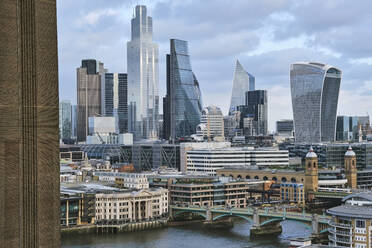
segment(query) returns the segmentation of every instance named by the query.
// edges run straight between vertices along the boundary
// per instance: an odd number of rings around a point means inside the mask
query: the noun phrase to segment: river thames
[[[303,224],[292,221],[286,221],[282,222],[282,235],[277,235],[267,236],[251,240],[249,234],[250,224],[241,219],[235,219],[233,227],[224,227],[214,228],[203,226],[203,224],[193,224],[177,227],[168,227],[144,231],[99,235],[75,235],[62,238],[62,248],[116,248],[120,247],[137,248],[195,248],[201,247],[204,248],[253,248],[257,247],[262,248],[280,248],[288,247],[290,238],[299,237],[308,237],[312,231]]]

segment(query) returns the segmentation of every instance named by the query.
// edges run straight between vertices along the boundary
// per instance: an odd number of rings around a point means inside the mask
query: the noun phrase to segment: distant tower
[[[345,154],[344,164],[345,166],[345,174],[347,179],[348,187],[354,189],[358,188],[357,187],[357,178],[356,159],[356,155],[354,151],[352,149],[350,145],[346,153]]]
[[[316,153],[314,152],[312,147],[310,147],[310,149],[306,156],[306,160],[305,165],[306,165],[305,180],[305,190],[307,195],[307,199],[311,201],[313,194],[313,192],[317,192],[318,188],[318,158]]]

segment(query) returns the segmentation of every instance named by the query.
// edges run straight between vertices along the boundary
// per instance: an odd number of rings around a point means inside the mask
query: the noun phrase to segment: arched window
[[[265,176],[264,175],[263,180],[268,180],[268,178],[269,177]]]
[[[311,162],[308,163],[308,168],[311,168]]]
[[[292,183],[296,183],[296,178],[292,177],[291,180]]]
[[[273,176],[275,177],[272,177],[272,180],[276,182],[277,181],[277,177]]]
[[[316,168],[316,162],[314,162],[313,165],[314,168]]]
[[[237,178],[240,179],[243,177],[240,175],[238,175]]]
[[[255,179],[259,179],[259,177],[257,175],[253,178]]]
[[[231,178],[233,178],[233,175],[231,174],[228,176]]]
[[[250,175],[246,175],[245,179],[246,177],[246,179],[250,179]]]
[[[221,174],[221,177],[225,177],[225,174]]]
[[[286,177],[282,177],[281,180],[283,182],[287,182],[287,181]]]

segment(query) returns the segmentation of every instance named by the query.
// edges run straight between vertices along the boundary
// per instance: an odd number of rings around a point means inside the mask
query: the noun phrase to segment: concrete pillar
[[[258,212],[257,208],[254,208],[253,215],[253,226],[255,227],[259,227],[260,225],[259,215]]]
[[[69,225],[69,201],[67,198],[66,203],[66,227],[70,226]]]
[[[319,218],[317,214],[313,214],[312,217],[312,234],[317,235],[319,234]]]
[[[141,201],[138,201],[138,220],[141,220],[142,219],[141,206]]]
[[[210,209],[207,209],[206,214],[206,221],[211,222],[213,221],[213,218],[212,213]]]

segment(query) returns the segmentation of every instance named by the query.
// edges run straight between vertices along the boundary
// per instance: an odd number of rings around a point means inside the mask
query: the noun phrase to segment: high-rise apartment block
[[[163,110],[164,114],[163,125],[163,130],[164,138],[174,140],[182,137],[186,137],[196,133],[196,127],[200,122],[202,107],[201,94],[198,82],[192,70],[188,50],[187,41],[172,39],[170,41],[170,53],[167,57],[167,94],[163,101]]]
[[[153,27],[152,18],[148,16],[146,6],[138,5],[135,9],[135,16],[131,21],[131,40],[127,44],[127,61],[128,83],[128,90],[129,120],[128,124],[129,132],[133,133],[136,140],[145,139],[155,139],[158,137],[157,130],[157,123],[159,108],[158,83],[158,45],[152,41]]]
[[[20,248],[37,247],[60,247],[60,202],[58,140],[58,109],[59,105],[58,86],[58,64],[56,0],[0,0],[0,7],[0,145],[0,241],[1,247],[16,247]]]
[[[342,73],[340,70],[332,66],[319,63],[309,62],[299,62],[291,65],[290,70],[290,79],[292,102],[295,131],[295,142],[299,143],[304,142],[308,143],[331,142],[335,140],[336,134],[336,118],[338,99]]]
[[[252,121],[253,131],[252,130],[253,135],[267,135],[268,125],[268,114],[267,95],[267,91],[265,90],[256,90],[252,91],[247,91],[246,94],[246,105],[248,113],[253,119]]]
[[[111,116],[116,118],[117,131],[119,133],[124,133],[128,132],[128,108],[127,93],[128,89],[127,78],[127,74],[121,73],[105,73],[105,78],[104,89],[105,87],[104,93],[105,91],[103,102],[104,107],[105,105],[104,116]]]
[[[229,114],[230,115],[235,111],[236,111],[238,106],[243,105],[244,105],[245,101],[245,94],[247,91],[251,91],[255,90],[255,77],[250,74],[244,70],[244,69],[238,60],[237,59],[234,73],[233,84]]]
[[[61,101],[59,104],[59,125],[60,135],[60,139],[70,139],[72,135],[72,123],[71,116],[72,118],[71,112],[72,108],[71,107],[71,102],[69,101]]]
[[[83,60],[81,68],[77,68],[77,142],[84,142],[89,133],[89,127],[88,123],[89,117],[101,115],[101,98],[102,100],[101,91],[101,86],[102,74],[106,72],[104,68],[102,63],[92,59],[87,60]]]

